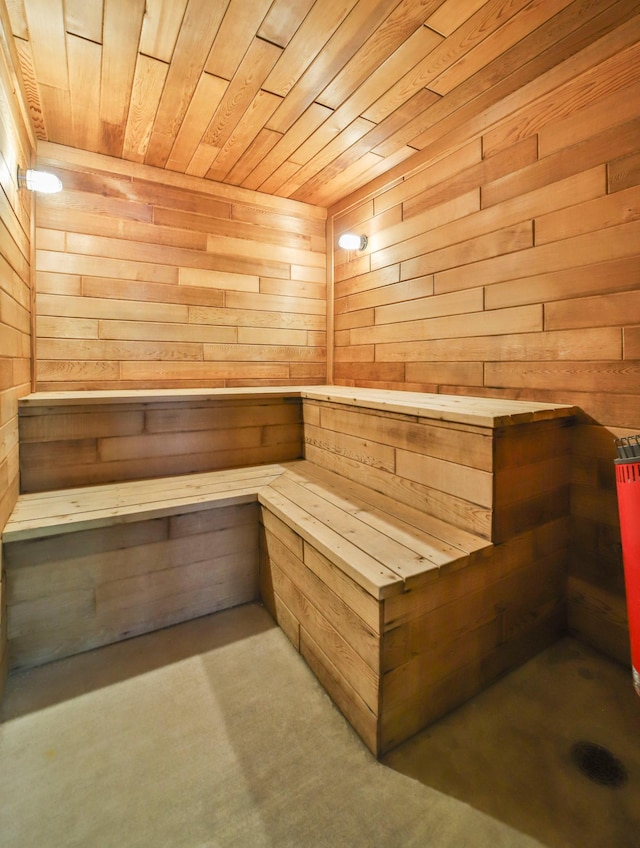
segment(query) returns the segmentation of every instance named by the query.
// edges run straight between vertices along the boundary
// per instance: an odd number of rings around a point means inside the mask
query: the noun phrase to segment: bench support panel
[[[253,600],[258,598],[258,507],[255,502],[130,523],[4,544],[4,557],[8,586],[8,634],[11,668],[34,666]]]

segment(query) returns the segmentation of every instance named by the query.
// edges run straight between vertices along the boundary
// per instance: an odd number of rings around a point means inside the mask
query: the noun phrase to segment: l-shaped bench
[[[564,627],[571,407],[506,401],[332,387],[298,389],[36,394],[22,400],[20,416],[21,466],[24,489],[2,536],[7,577],[10,662],[17,668],[43,662],[260,598],[372,752],[383,754],[557,638]],[[261,465],[239,465],[242,455]]]

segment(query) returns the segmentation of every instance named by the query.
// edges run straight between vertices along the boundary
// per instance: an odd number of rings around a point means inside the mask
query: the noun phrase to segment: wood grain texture
[[[478,109],[500,109],[500,104],[637,14],[631,2],[609,0],[595,5],[587,0],[550,0],[546,3],[466,3],[458,10],[440,0],[303,0],[290,9],[286,1],[242,3],[237,0],[154,2],[99,0],[47,3],[42,0],[13,0],[9,7],[11,35],[19,40],[28,104],[40,139],[92,150],[165,168],[323,205],[332,204],[430,146],[443,126],[472,125]],[[485,142],[485,153],[498,151],[515,139],[533,136],[513,108]],[[621,39],[595,90],[613,85],[617,66],[630,64],[633,48]],[[561,136],[581,131],[570,113],[563,112],[564,126],[546,130],[541,142],[551,150]],[[552,93],[542,90],[532,117],[551,115]],[[97,109],[83,109],[87,86],[99,92]],[[590,90],[578,82],[570,89],[573,100],[580,103]],[[620,107],[631,109],[628,97]]]
[[[117,160],[92,159],[91,155],[51,147],[55,170],[65,179],[66,192],[46,198],[39,209],[38,273],[45,275],[47,289],[38,300],[39,361],[43,376],[40,388],[60,388],[86,380],[87,388],[133,388],[157,384],[177,386],[235,385],[240,379],[258,385],[263,381],[298,382],[306,368],[305,382],[325,382],[325,251],[323,211],[297,203],[272,203],[268,197],[247,191],[202,193],[191,189],[201,181],[186,179],[182,188],[152,182],[158,171],[140,164],[131,176],[120,171]],[[135,134],[124,140],[139,149],[138,162],[150,137],[143,111]],[[165,74],[158,60],[144,59],[147,72]],[[69,291],[64,284],[70,274],[80,278],[79,290]],[[96,320],[93,331],[81,330],[79,321]],[[136,102],[146,109],[149,91]],[[66,321],[67,336],[59,319]]]
[[[601,427],[603,440],[615,433],[637,432],[639,423],[637,301],[640,260],[638,234],[639,77],[637,15],[578,51],[574,63],[559,63],[496,104],[481,99],[481,71],[449,92],[432,111],[442,122],[422,134],[423,155],[343,199],[332,210],[335,232],[354,226],[370,237],[367,250],[352,255],[336,249],[335,373],[338,384],[574,403],[582,409],[585,428]],[[563,482],[550,467],[542,476],[560,487],[553,498],[531,489],[531,509],[563,510],[571,491],[576,525],[571,570],[584,598],[575,610],[579,592],[571,593],[569,619],[575,632],[588,634],[589,641],[625,661],[625,623],[620,615],[607,616],[598,599],[602,590],[624,605],[620,553],[615,551],[616,499],[612,481],[612,446],[594,464],[580,447],[573,457],[578,469],[593,471]],[[445,109],[467,86],[479,95],[474,113]],[[443,70],[437,90],[445,92],[446,82],[469,70],[454,64]],[[564,27],[579,10],[576,3],[558,7],[557,23]],[[504,522],[523,521],[516,503],[504,514]],[[528,47],[525,39],[502,56],[504,60]],[[537,313],[508,312],[517,305],[534,307]],[[581,540],[582,532],[597,543],[595,553]],[[603,640],[597,639],[601,608]],[[538,38],[551,37],[543,24]],[[477,207],[461,205],[475,196]],[[507,37],[508,24],[494,38]],[[383,219],[396,210],[395,223]],[[599,9],[602,24],[609,10]],[[464,60],[473,63],[473,49]]]
[[[18,400],[31,390],[32,364],[32,312],[35,293],[32,284],[32,251],[35,247],[35,224],[32,195],[17,188],[17,168],[31,165],[34,155],[34,131],[29,122],[32,118],[36,126],[43,126],[37,103],[37,94],[30,114],[23,96],[24,86],[29,87],[34,84],[31,50],[21,52],[14,44],[8,26],[7,10],[4,6],[0,18],[3,36],[0,40],[0,154],[2,161],[0,212],[0,534],[18,498],[19,472]],[[0,683],[1,696],[9,666],[7,642],[7,584],[4,559],[0,550]],[[31,64],[32,76],[20,83],[20,67],[25,59]],[[20,32],[26,36],[28,26],[26,16],[19,9]],[[42,39],[43,35],[36,21],[34,29],[36,39]],[[65,37],[59,30],[51,33],[51,40]],[[49,10],[55,16],[55,6]]]

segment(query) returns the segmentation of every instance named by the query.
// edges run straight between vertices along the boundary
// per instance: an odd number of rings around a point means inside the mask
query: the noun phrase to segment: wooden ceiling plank
[[[214,160],[230,136],[261,87],[265,79],[282,54],[282,49],[259,38],[255,38],[252,43],[220,103],[204,135],[201,147],[215,149],[215,155],[207,162],[205,157],[199,156],[199,171],[189,171],[203,177],[210,168]]]
[[[334,77],[344,66],[388,15],[389,0],[360,0],[287,95],[272,122],[272,128],[282,133],[288,131],[295,121],[316,98],[326,85],[326,80]]]
[[[286,189],[293,193],[325,166],[333,159],[337,157],[369,131],[372,127],[371,123],[361,118],[357,118],[305,164],[298,171],[287,183]]]
[[[259,188],[260,191],[270,195],[277,195],[285,198],[286,195],[279,193],[283,185],[287,183],[290,178],[297,172],[300,166],[288,160],[280,165]]]
[[[485,5],[486,0],[465,0],[464,4],[458,0],[445,0],[435,12],[426,19],[425,24],[430,28],[438,32],[445,37],[449,36]]]
[[[317,99],[321,103],[336,110],[353,92],[414,33],[421,28],[428,17],[440,4],[443,0],[402,0],[375,32],[321,93]]]
[[[47,128],[50,141],[66,138],[68,139],[71,110],[71,102],[69,90],[63,90],[40,83],[40,96],[44,115],[46,116]]]
[[[280,165],[288,159],[291,154],[331,115],[331,110],[316,103],[312,103],[291,128],[280,140],[248,177],[243,182],[243,186],[252,189],[257,190]],[[270,129],[267,122],[266,129]]]
[[[63,0],[29,0],[25,5],[30,39],[32,46],[36,71],[39,81],[46,81],[47,87],[69,92],[69,84],[67,64],[64,13],[63,8]]]
[[[270,10],[257,33],[258,37],[284,48],[288,45],[316,0],[298,0],[294,3],[289,0],[275,0]]]
[[[407,143],[421,150],[436,144],[455,130],[459,130],[468,138],[481,131],[487,122],[498,121],[502,113],[500,104],[506,104],[505,116],[514,110],[510,100],[518,90],[536,80],[545,79],[545,73],[594,39],[632,13],[633,0],[623,0],[603,12],[600,5],[587,0],[578,0],[524,40],[432,106],[374,151],[387,157]],[[487,110],[492,110],[490,116],[485,114]]]
[[[356,0],[323,0],[323,2],[316,2],[296,33],[282,53],[282,56],[269,75],[264,84],[265,89],[281,96],[285,97],[342,23],[356,4]]]
[[[158,167],[164,168],[201,76],[213,42],[228,4],[228,0],[189,0],[172,59],[145,162]]]
[[[101,44],[103,37],[103,0],[93,0],[89,2],[85,0],[65,0],[64,4],[65,16],[65,24],[67,32]]]
[[[140,35],[146,0],[105,0],[101,83],[100,90],[100,119],[107,124],[124,125],[129,107],[134,76]]]
[[[95,104],[96,91],[99,89],[102,52],[101,44],[67,33],[67,51],[69,66],[72,129],[74,146],[96,152],[100,148],[101,126]]]
[[[546,0],[545,4],[536,4],[522,9],[520,13],[513,16],[462,58],[429,83],[429,89],[439,94],[444,95],[479,71],[492,61],[517,44],[555,15],[571,4],[574,0]]]
[[[12,34],[18,38],[25,40],[29,40],[29,33],[27,20],[24,0],[5,0],[6,5],[11,25]]]
[[[167,63],[171,62],[184,16],[188,0],[146,0],[146,4],[139,48],[140,53]],[[76,0],[85,4],[87,0]]]
[[[126,126],[123,155],[126,159],[143,163],[150,140],[153,125],[168,72],[169,65],[164,62],[142,54],[138,54],[129,111]]]
[[[218,107],[226,90],[228,85],[227,81],[203,72],[171,150],[166,166],[170,170],[185,172],[209,124],[212,115]]]
[[[253,0],[249,3],[245,0],[231,0],[213,45],[205,67],[206,72],[227,80],[231,80],[258,31],[271,5],[272,0]]]
[[[39,88],[35,71],[31,43],[17,37],[14,40],[27,96],[29,113],[33,124],[35,134],[38,139],[48,140],[48,135],[45,116],[41,101]]]
[[[230,183],[236,185],[242,185],[243,181],[254,169],[264,157],[275,145],[282,137],[280,133],[263,128],[259,132],[254,140],[239,159],[237,163],[229,173],[227,178]]]
[[[424,49],[423,57],[404,74],[381,95],[362,115],[369,120],[378,123],[387,117],[426,85],[431,58],[443,41],[441,36],[427,28],[423,28],[426,35],[426,39],[423,35]]]
[[[221,149],[206,176],[210,179],[222,181],[241,158],[281,102],[281,98],[276,95],[260,90],[256,95],[227,141]],[[270,137],[274,137],[273,145],[281,138],[281,134],[268,130]]]
[[[360,115],[365,115],[386,93],[406,67],[412,67],[419,63],[424,56],[433,49],[434,44],[439,43],[439,38],[426,28],[422,27],[411,36],[335,111],[335,116],[344,116],[346,120],[351,120]],[[423,109],[440,98],[431,92],[424,96],[424,86],[420,88],[404,101],[391,113],[382,120],[386,120],[409,102],[418,103],[413,99],[418,95],[422,95],[421,104]]]

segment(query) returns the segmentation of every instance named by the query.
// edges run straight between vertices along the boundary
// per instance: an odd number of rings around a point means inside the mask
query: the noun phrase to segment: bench
[[[126,480],[22,495],[2,537],[9,584],[9,645],[13,667],[41,662],[261,597],[268,609],[372,752],[380,756],[557,638],[563,629],[568,509],[569,407],[496,402],[409,394],[323,387],[300,390],[303,449],[276,463],[127,482],[125,465],[118,465]],[[116,406],[131,419],[159,403],[143,394],[137,411],[129,393]],[[77,412],[106,438],[104,416],[91,413],[91,398],[85,397]],[[112,474],[97,448],[88,476]],[[34,395],[27,402],[30,439],[33,435]],[[136,436],[137,452],[144,454],[145,425]],[[210,421],[212,399],[189,401],[205,404]],[[183,395],[163,402],[185,404]],[[293,390],[286,390],[286,404],[292,404]],[[163,420],[180,418],[163,410]],[[70,427],[70,437],[78,438],[78,427]],[[158,458],[153,473],[163,471]],[[92,433],[81,432],[85,445]]]

